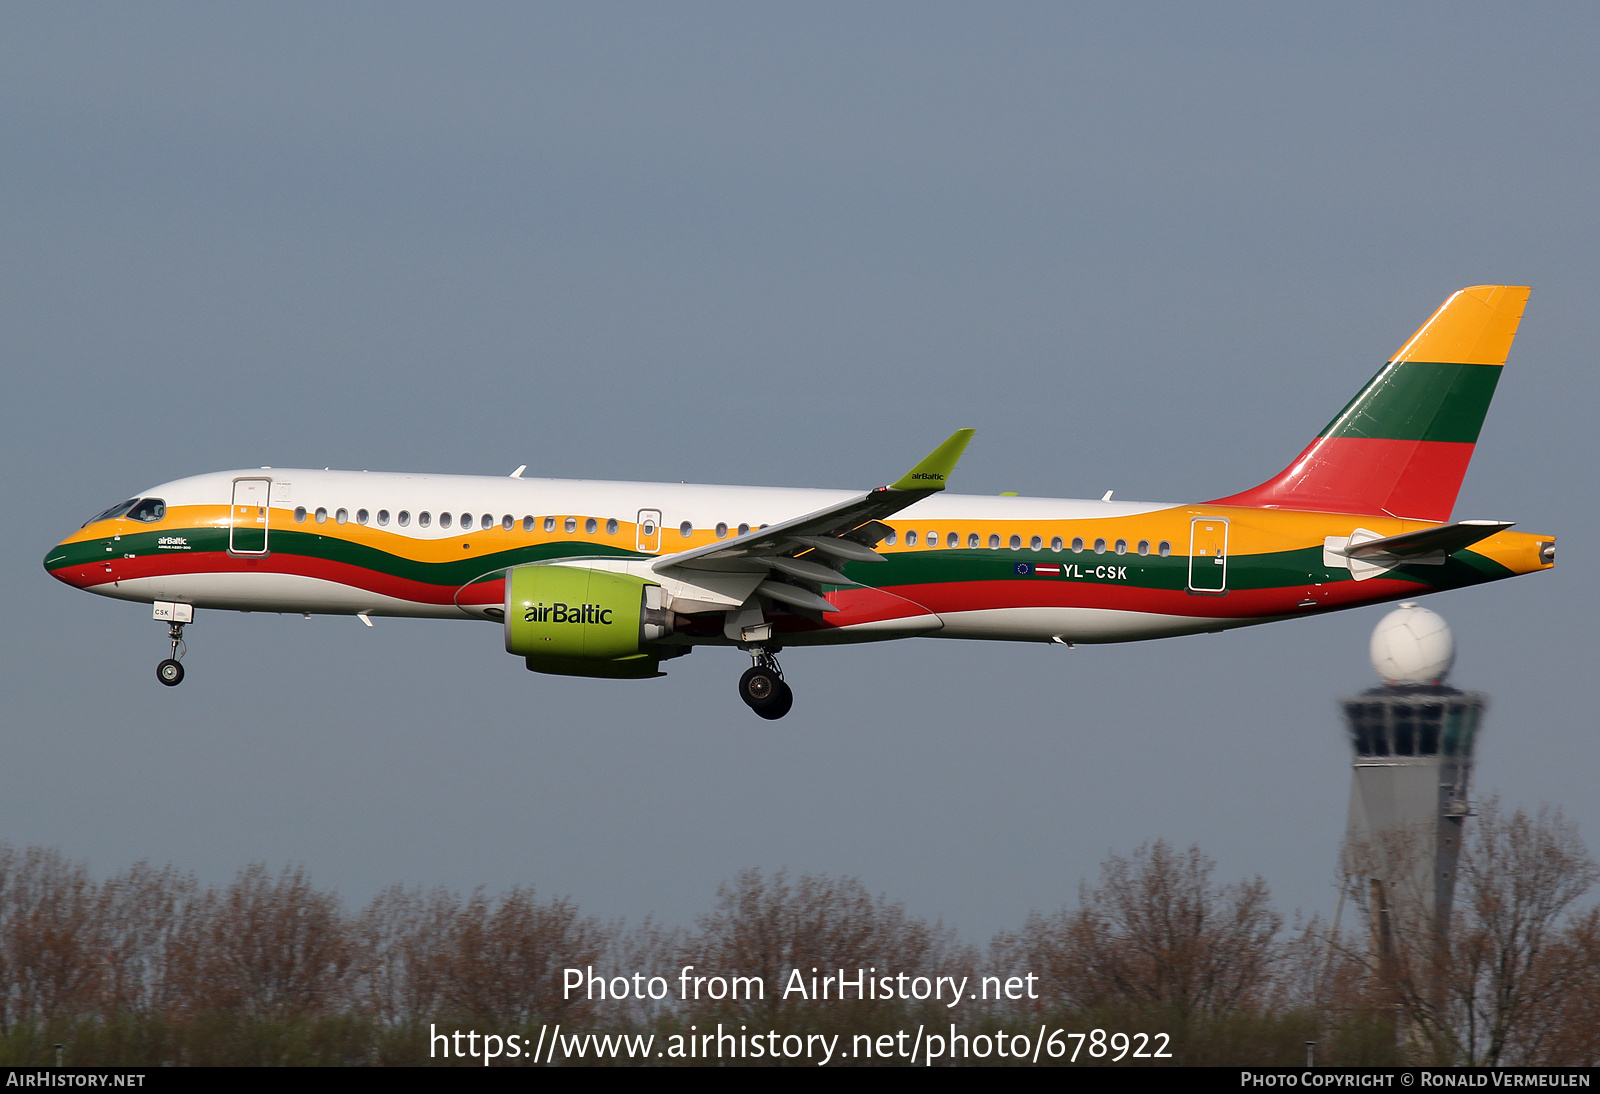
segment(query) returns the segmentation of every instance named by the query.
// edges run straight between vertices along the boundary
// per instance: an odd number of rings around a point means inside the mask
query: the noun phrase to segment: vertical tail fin
[[[1531,289],[1517,286],[1478,286],[1456,291],[1286,469],[1259,487],[1217,500],[1217,504],[1392,516],[1443,522],[1448,520]]]

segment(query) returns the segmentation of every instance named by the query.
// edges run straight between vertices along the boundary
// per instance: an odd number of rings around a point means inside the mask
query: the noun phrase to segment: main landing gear
[[[793,692],[783,678],[782,671],[772,653],[762,646],[753,646],[749,649],[753,662],[752,667],[743,673],[739,682],[739,696],[759,716],[768,720],[782,719],[789,712],[793,704]]]
[[[185,674],[180,659],[186,651],[183,635],[184,623],[172,621],[169,625],[169,635],[172,647],[172,656],[159,662],[156,671],[157,680],[162,684],[171,687],[181,683]]]

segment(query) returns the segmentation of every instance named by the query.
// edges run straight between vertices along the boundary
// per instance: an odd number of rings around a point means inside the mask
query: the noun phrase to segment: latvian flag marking
[[[1061,567],[1056,564],[1044,564],[1040,563],[1033,566],[1034,573],[1039,576],[1059,576],[1061,572]]]

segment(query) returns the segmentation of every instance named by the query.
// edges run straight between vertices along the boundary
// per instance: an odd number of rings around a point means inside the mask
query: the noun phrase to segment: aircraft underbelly
[[[135,578],[89,587],[89,591],[120,599],[145,602],[174,600],[192,604],[201,609],[294,613],[341,614],[368,613],[381,616],[464,619],[476,618],[452,604],[422,603],[367,591],[328,580],[286,573],[189,573],[178,575]]]
[[[1041,607],[1013,607],[941,612],[944,626],[931,637],[1023,641],[1048,641],[1059,637],[1066,642],[1109,643],[1177,636],[1219,630],[1253,624],[1264,620],[1187,616],[1098,608],[1049,606]]]

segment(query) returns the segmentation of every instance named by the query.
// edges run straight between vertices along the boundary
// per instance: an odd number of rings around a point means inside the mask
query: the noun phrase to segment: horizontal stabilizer
[[[1475,520],[1423,529],[1386,537],[1364,528],[1357,528],[1347,537],[1327,537],[1324,542],[1324,566],[1348,568],[1355,579],[1361,581],[1384,574],[1403,566],[1442,566],[1451,555],[1512,526],[1511,522]]]
[[[1439,553],[1449,555],[1513,526],[1513,522],[1473,520],[1350,544],[1344,553],[1353,558],[1369,558],[1374,556],[1387,555],[1402,559],[1410,557]]]

